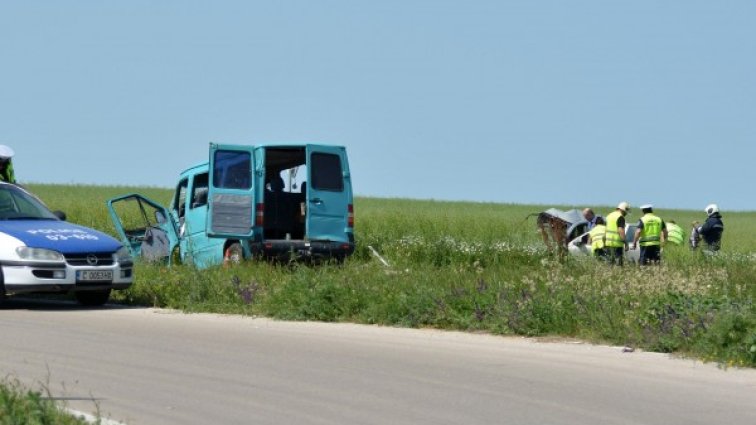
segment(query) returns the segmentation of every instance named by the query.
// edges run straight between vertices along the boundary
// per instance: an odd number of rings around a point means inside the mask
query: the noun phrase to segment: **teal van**
[[[266,144],[250,146],[210,144],[209,161],[192,167],[181,173],[172,201],[167,208],[144,196],[132,193],[109,200],[107,204],[117,232],[133,256],[155,261],[191,263],[201,268],[245,258],[261,257],[284,260],[296,259],[311,260],[331,259],[342,260],[354,251],[354,218],[352,185],[345,147],[314,144]]]

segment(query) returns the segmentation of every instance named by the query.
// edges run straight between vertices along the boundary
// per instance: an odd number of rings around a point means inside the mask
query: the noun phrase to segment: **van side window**
[[[251,186],[251,155],[249,152],[231,151],[226,151],[220,150],[215,152],[214,157],[214,167],[213,184],[216,188],[239,189],[249,189]]]
[[[193,187],[191,201],[190,205],[192,209],[207,205],[208,189],[208,173],[203,173],[195,176],[193,183]]]
[[[184,215],[185,211],[185,205],[186,195],[188,183],[188,179],[183,179],[179,182],[174,199],[173,210],[177,211],[177,216],[181,219]]]
[[[311,154],[311,180],[310,185],[313,190],[343,191],[344,186],[340,156],[334,154],[316,153]]]

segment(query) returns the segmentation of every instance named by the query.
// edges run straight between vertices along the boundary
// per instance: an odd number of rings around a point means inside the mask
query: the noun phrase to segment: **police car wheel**
[[[1,305],[5,299],[6,301],[7,296],[6,295],[4,283],[4,276],[2,272],[2,269],[0,269],[0,303]]]

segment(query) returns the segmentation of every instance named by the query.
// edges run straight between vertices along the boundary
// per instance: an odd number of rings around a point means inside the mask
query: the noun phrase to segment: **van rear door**
[[[255,186],[254,163],[255,158],[253,146],[222,145],[210,144],[209,159],[209,174],[210,178],[208,194],[208,201],[209,209],[207,219],[207,231],[209,237],[243,238],[253,237],[255,220]]]
[[[306,238],[315,241],[349,242],[348,232],[348,210],[352,202],[352,196],[350,178],[345,148],[335,146],[307,145],[306,149],[308,174],[306,200],[307,204],[306,225]]]

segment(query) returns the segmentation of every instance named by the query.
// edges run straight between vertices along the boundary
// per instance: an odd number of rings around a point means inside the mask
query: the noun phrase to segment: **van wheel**
[[[77,300],[81,305],[86,306],[101,306],[107,302],[111,293],[110,288],[105,290],[85,291],[75,292],[75,296]]]
[[[244,258],[243,248],[240,243],[236,242],[228,246],[224,254],[224,264],[239,264]]]

